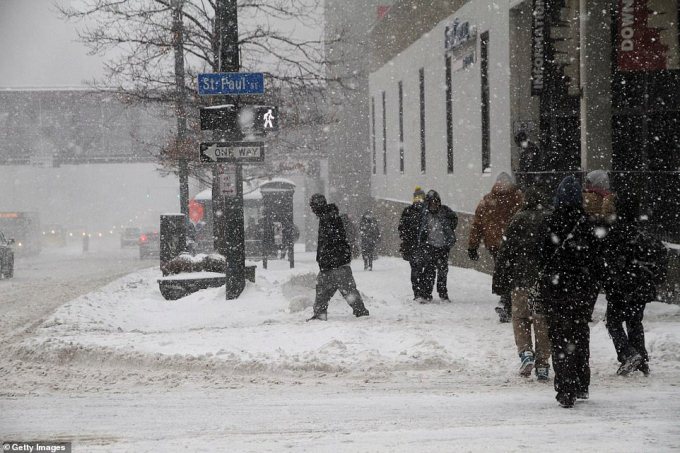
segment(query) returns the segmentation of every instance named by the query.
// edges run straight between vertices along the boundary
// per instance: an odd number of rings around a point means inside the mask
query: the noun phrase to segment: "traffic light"
[[[238,106],[230,104],[215,106],[200,108],[200,124],[201,130],[221,130],[226,131],[240,130],[244,135],[248,135],[252,134],[259,135],[279,130],[279,118],[278,107],[266,105],[250,105]]]

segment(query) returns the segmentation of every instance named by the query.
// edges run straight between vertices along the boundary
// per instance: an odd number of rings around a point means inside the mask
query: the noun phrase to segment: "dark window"
[[[445,72],[446,94],[445,98],[446,100],[446,124],[447,132],[446,136],[447,140],[447,172],[451,174],[454,170],[453,149],[453,131],[452,92],[452,81],[451,58],[448,54],[445,59],[445,66],[446,64]]]
[[[371,129],[372,151],[372,173],[376,175],[376,120],[375,115],[375,100],[373,96],[371,99]]]
[[[424,173],[426,172],[426,154],[425,131],[425,79],[424,68],[421,68],[419,72],[419,80],[420,102],[420,136],[421,158],[421,172]]]
[[[382,120],[383,144],[383,174],[387,174],[387,138],[386,115],[386,94],[383,90],[382,95]]]
[[[482,171],[487,170],[491,166],[490,157],[490,110],[489,87],[488,73],[489,61],[489,31],[482,33],[480,40],[481,76],[481,93],[482,133]]]
[[[403,82],[399,80],[398,86],[399,120],[399,153],[400,165],[399,163],[400,172],[403,173],[404,171],[404,129],[403,112],[404,114],[403,105]]]

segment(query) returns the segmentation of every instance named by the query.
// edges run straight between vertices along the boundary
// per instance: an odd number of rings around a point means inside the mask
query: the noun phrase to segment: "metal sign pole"
[[[223,198],[220,193],[215,191],[215,183],[213,187],[213,200],[221,199],[222,217],[215,217],[215,222],[221,222],[220,227],[216,228],[217,235],[216,240],[219,252],[226,258],[226,300],[237,299],[245,287],[245,251],[244,242],[243,183],[242,166],[238,163],[235,167],[236,179],[236,195]],[[219,32],[219,71],[224,72],[237,72],[240,68],[238,39],[237,0],[218,0],[216,4],[216,26]],[[239,129],[227,131],[227,139],[237,141],[241,139],[241,133]]]

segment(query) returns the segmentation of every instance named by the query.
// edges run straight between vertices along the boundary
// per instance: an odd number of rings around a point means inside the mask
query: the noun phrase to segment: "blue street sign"
[[[234,95],[257,94],[264,94],[264,73],[204,73],[198,75],[198,91],[199,95]]]

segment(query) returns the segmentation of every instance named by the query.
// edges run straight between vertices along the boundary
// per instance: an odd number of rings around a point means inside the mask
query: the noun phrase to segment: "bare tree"
[[[105,79],[99,82],[145,99],[163,99],[174,90],[172,0],[82,0],[75,5],[55,4],[63,17],[70,20],[89,19],[79,31],[79,37],[93,54],[111,54],[116,55],[107,63]],[[268,74],[268,79],[281,81],[298,88],[325,81],[319,10],[321,0],[240,0],[239,5],[239,43],[242,55],[241,64],[245,70],[259,70]],[[184,0],[182,11],[184,30],[184,47],[187,63],[188,86],[195,86],[195,77],[198,72],[217,72],[219,38],[215,29],[215,0]],[[313,37],[306,38],[301,30],[307,29]]]
[[[216,0],[183,0],[181,11],[186,75],[184,91],[177,89],[173,48],[177,23],[173,28],[173,13],[175,0],[82,0],[75,2],[56,1],[55,5],[65,19],[74,21],[83,20],[78,36],[93,54],[113,55],[106,64],[105,78],[91,82],[95,88],[113,89],[121,94],[127,102],[164,102],[176,104],[178,95],[184,99],[188,116],[196,115],[198,106],[207,102],[198,98],[195,88],[197,74],[203,72],[218,72],[219,38],[215,25]],[[316,92],[328,82],[326,77],[321,25],[320,0],[239,0],[239,43],[242,70],[265,72],[268,85],[274,93],[286,92],[303,93],[308,89]],[[169,140],[164,147],[165,163],[174,166],[175,159],[196,153],[198,133],[196,121],[189,120],[188,135],[181,140]],[[177,113],[169,110],[170,115]]]

